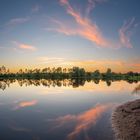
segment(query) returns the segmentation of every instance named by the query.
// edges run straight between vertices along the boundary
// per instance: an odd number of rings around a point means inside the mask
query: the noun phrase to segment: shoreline
[[[118,140],[140,140],[140,99],[136,99],[138,100],[130,101],[121,105],[117,107],[112,115],[112,126],[115,133],[115,138]]]

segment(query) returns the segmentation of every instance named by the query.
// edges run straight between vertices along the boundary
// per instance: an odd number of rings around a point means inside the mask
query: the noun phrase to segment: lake
[[[140,82],[136,82],[116,81],[112,82],[108,81],[96,81],[88,80],[90,81],[80,80],[44,80],[46,79],[38,80],[28,80],[4,80],[0,81],[0,140],[113,140],[114,138],[111,121],[111,115],[116,106],[125,102],[139,98],[138,92],[135,88],[139,86]]]

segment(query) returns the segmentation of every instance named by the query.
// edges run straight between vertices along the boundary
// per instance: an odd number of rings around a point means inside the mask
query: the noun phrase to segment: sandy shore
[[[140,140],[140,99],[137,99],[137,100],[125,103],[126,104],[121,105],[118,107],[117,107],[112,116],[112,123],[115,134],[116,139],[119,140]]]

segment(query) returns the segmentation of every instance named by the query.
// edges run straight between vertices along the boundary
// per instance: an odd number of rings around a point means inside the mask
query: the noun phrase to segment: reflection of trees
[[[126,80],[127,82],[131,84],[132,83],[138,83],[138,80]]]
[[[140,92],[140,84],[137,86],[136,86],[132,93],[135,94],[139,94]]]
[[[91,81],[95,83],[95,84],[99,84],[100,80],[99,78],[94,79],[94,80],[82,78],[76,78],[72,79],[17,79],[19,80],[13,79],[9,79],[1,80],[0,83],[0,89],[4,90],[8,87],[11,86],[9,85],[17,81],[20,87],[25,86],[25,87],[33,85],[34,86],[41,86],[52,87],[50,86],[55,87],[59,87],[63,86],[66,87],[73,86],[71,87],[76,88],[80,86],[84,86],[85,82],[91,82]],[[107,86],[110,86],[111,84],[114,80],[104,80],[102,81],[106,82]],[[138,88],[137,87],[134,91],[136,94],[140,89]]]
[[[95,79],[93,80],[95,84],[99,84],[100,80],[101,79]]]
[[[6,83],[4,82],[0,82],[0,89],[4,90],[6,87]]]
[[[110,86],[111,85],[111,81],[109,80],[106,81],[107,86]]]
[[[85,79],[72,79],[71,82],[72,82],[72,86],[75,88],[80,86],[84,86],[85,83]]]
[[[0,89],[5,90],[8,86],[9,88],[10,84],[15,82],[15,80],[11,79],[6,79],[8,80],[4,80],[0,81]]]
[[[27,86],[25,87],[33,85],[35,86],[39,86],[54,87],[58,86],[57,87],[65,86],[63,87],[69,86],[67,87],[71,86],[75,88],[80,86],[84,86],[86,80],[84,79],[65,79],[61,80],[57,79],[53,80],[49,79],[25,79],[11,80],[7,79],[9,80],[4,80],[0,81],[0,89],[4,90],[5,89],[11,85],[9,84],[11,84],[16,81],[18,82],[19,86]]]
[[[102,81],[106,82],[107,86],[111,86],[111,84],[114,80],[115,82],[115,80],[110,79],[112,80],[108,79],[103,79]],[[118,80],[117,79],[117,81],[118,81]]]

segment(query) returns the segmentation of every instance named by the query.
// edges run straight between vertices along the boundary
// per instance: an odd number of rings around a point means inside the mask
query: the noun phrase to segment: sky
[[[19,0],[0,0],[0,66],[4,65],[12,71],[16,71],[21,68],[23,69],[28,68],[60,67],[58,66],[69,68],[75,66],[84,67],[88,71],[93,71],[97,69],[101,71],[106,71],[107,68],[111,68],[115,72],[127,72],[129,71],[140,72],[140,22],[140,0],[25,0],[27,1]]]

